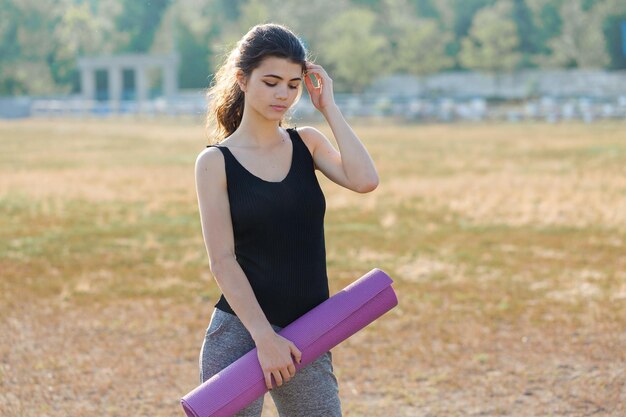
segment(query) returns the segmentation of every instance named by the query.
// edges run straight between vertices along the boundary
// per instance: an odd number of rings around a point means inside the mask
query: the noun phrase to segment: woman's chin
[[[266,113],[266,118],[269,120],[279,121],[283,119],[284,115],[284,113],[272,112],[267,114]]]

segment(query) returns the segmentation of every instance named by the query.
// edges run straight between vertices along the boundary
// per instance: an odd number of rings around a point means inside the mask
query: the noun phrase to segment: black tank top
[[[248,279],[261,308],[271,324],[284,327],[329,297],[324,232],[325,198],[314,171],[314,162],[311,154],[295,128],[287,128],[292,144],[292,162],[287,176],[281,182],[270,182],[257,177],[241,165],[226,146],[212,145],[220,149],[224,156],[228,195],[234,235],[234,247],[236,259]],[[236,315],[222,294],[215,307],[226,312]]]

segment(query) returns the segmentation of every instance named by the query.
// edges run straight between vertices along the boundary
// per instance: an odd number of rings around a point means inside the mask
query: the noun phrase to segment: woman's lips
[[[279,111],[283,111],[287,108],[284,106],[277,106],[271,105],[270,108],[271,106],[274,110]]]

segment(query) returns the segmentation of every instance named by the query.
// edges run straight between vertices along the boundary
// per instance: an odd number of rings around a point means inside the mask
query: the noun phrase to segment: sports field
[[[339,290],[373,268],[381,268],[393,278],[400,305],[332,351],[345,417],[539,416],[626,416],[626,122],[546,124],[542,123],[411,125],[354,123],[353,127],[376,161],[381,181],[374,193],[358,194],[341,188],[317,172],[327,199],[326,242],[331,294]],[[201,121],[143,120],[38,120],[0,121],[0,415],[9,417],[52,416],[183,416],[178,399],[198,384],[198,352],[219,292],[210,272],[198,215],[194,177],[194,159],[207,143]],[[268,394],[266,417],[276,415]],[[315,125],[331,138],[328,125]]]

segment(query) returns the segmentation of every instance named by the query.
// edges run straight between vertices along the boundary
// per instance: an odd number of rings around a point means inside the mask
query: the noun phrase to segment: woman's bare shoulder
[[[225,184],[225,162],[222,153],[218,148],[213,146],[214,147],[207,147],[200,152],[196,158],[195,169],[197,180],[205,180],[218,181]]]
[[[300,126],[302,127],[293,128],[298,134],[302,140],[309,150],[312,155],[314,154],[316,148],[321,140],[324,139],[324,135],[317,129],[311,126]]]

